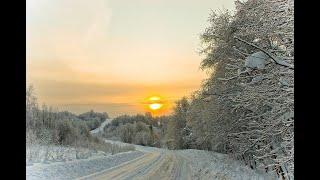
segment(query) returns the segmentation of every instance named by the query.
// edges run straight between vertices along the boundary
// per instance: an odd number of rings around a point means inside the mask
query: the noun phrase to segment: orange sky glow
[[[112,117],[124,114],[133,114],[149,112],[158,115],[170,114],[176,100],[189,95],[200,87],[201,83],[207,76],[199,67],[202,58],[199,54],[200,44],[199,35],[205,29],[210,10],[230,9],[234,7],[233,0],[204,0],[200,1],[186,0],[98,0],[91,1],[87,0],[27,0],[27,25],[26,29],[27,41],[27,84],[33,84],[40,104],[45,103],[59,110],[67,110],[77,114],[91,110],[106,112]],[[161,97],[157,100],[152,99],[152,97]]]

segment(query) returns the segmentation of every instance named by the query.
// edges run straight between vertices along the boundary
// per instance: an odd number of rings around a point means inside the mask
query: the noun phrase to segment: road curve
[[[26,167],[26,178],[31,180],[50,179],[75,179],[84,180],[88,179],[99,180],[150,180],[181,180],[202,179],[206,180],[213,179],[225,180],[227,179],[234,180],[243,179],[247,180],[260,179],[264,180],[277,179],[272,176],[255,172],[247,167],[223,154],[199,150],[170,150],[159,148],[134,145],[137,150],[108,156],[102,156],[67,162],[59,162],[47,164],[39,164]],[[113,119],[106,119],[98,128],[91,131],[91,135],[99,136],[106,125],[110,123]],[[122,146],[133,145],[117,141],[106,140],[106,142]]]
[[[159,180],[184,180],[199,179],[208,180],[210,179],[225,180],[267,180],[277,179],[273,175],[269,175],[253,170],[237,161],[224,154],[200,150],[170,150],[159,148],[135,145],[137,153],[142,151],[143,155],[114,167],[80,178],[83,179],[106,180]],[[116,141],[106,140],[106,142],[119,144],[126,145],[128,144]]]
[[[128,162],[124,163],[120,165],[106,170],[80,178],[82,180],[86,179],[101,180],[106,180],[110,179],[115,180],[127,180],[131,179],[140,180],[149,179],[162,180],[181,179],[185,180],[191,179],[190,168],[186,159],[180,156],[172,151],[157,149],[152,150],[147,150],[144,155]]]
[[[101,123],[101,125],[97,128],[93,130],[90,131],[90,133],[94,135],[99,133],[102,132],[103,132],[104,127],[110,123],[111,123],[112,119],[106,119],[105,121]]]
[[[31,180],[50,179],[77,179],[82,180],[89,179],[100,180],[98,179],[109,180],[132,180],[183,180],[200,179],[207,180],[211,179],[224,180],[270,180],[278,178],[257,172],[231,158],[227,155],[208,151],[190,149],[188,150],[172,150],[134,145],[136,147],[135,151],[126,152],[108,156],[103,156],[67,162],[59,162],[47,164],[42,164],[27,166],[26,171],[27,171],[26,178]],[[127,145],[128,144],[109,140],[105,142]]]
[[[77,179],[82,180],[92,179],[97,180],[106,180],[110,179],[114,180],[121,179],[135,179],[139,180],[150,179],[169,179],[187,179],[185,180],[191,179],[190,170],[187,159],[186,159],[172,151],[151,147],[148,147],[136,145],[135,144],[136,150],[146,153],[144,155],[137,158],[108,169],[85,176]],[[104,127],[110,123],[111,123],[112,119],[106,119],[99,127],[91,131],[91,134],[96,135],[103,131]],[[114,143],[120,145],[127,145],[126,143],[108,140],[105,142]]]

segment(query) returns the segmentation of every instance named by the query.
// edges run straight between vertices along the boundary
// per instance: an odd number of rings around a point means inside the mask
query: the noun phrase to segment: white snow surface
[[[134,146],[137,151],[146,152],[150,152],[157,151],[157,152],[161,151],[162,152],[167,150],[163,148],[158,148],[154,147],[146,146],[139,145],[126,143],[119,141],[112,140],[106,139],[104,139],[105,142],[118,145],[119,146]]]
[[[222,180],[274,180],[278,179],[275,174],[268,174],[257,170],[253,170],[241,162],[236,160],[232,158],[228,155],[210,151],[192,149],[180,150],[170,150],[162,148],[151,147],[138,145],[134,145],[136,150],[146,153],[154,152],[169,153],[167,152],[174,153],[178,156],[182,156],[183,158],[187,160],[191,168],[192,179],[205,180],[211,179]],[[121,142],[119,141],[105,140],[106,142],[116,144],[120,146],[130,145],[131,144]]]
[[[260,171],[250,169],[249,167],[240,162],[233,159],[228,155],[209,151],[190,149],[185,150],[178,150],[177,153],[185,158],[189,160],[191,167],[192,173],[192,179],[213,179],[248,180],[270,180],[277,179],[276,175],[267,174],[263,172],[258,172]]]
[[[114,167],[137,158],[147,153],[160,152],[161,155],[173,153],[177,157],[181,157],[190,167],[190,173],[193,179],[216,179],[223,180],[227,179],[234,180],[270,180],[277,179],[276,176],[253,170],[246,166],[242,163],[233,159],[228,155],[209,151],[191,149],[181,150],[174,150],[136,145],[134,145],[136,150],[113,155],[86,149],[78,149],[67,147],[44,147],[40,148],[41,154],[38,159],[32,159],[27,162],[26,171],[26,179],[30,180],[51,179],[75,179],[103,171]],[[90,132],[94,134],[101,132],[106,125],[112,121],[109,119],[104,122],[100,127]],[[133,145],[117,141],[107,140],[105,139],[106,142],[122,146]],[[31,153],[28,157],[32,157]],[[39,146],[37,150],[39,151]]]
[[[119,165],[123,163],[139,157],[145,153],[138,151],[131,151],[120,153],[113,155],[112,154],[85,148],[63,147],[64,146],[49,145],[46,146],[42,145],[34,145],[32,146],[28,146],[26,150],[26,179],[30,180],[55,179],[72,179],[79,178],[85,176]],[[111,122],[112,119],[107,119],[96,129],[91,131],[92,134],[95,135],[100,132],[102,132],[104,127]],[[122,146],[126,146],[128,144],[122,144]]]
[[[190,168],[192,179],[202,179],[206,180],[211,179],[215,179],[222,180],[226,179],[231,180],[269,180],[278,179],[274,175],[266,174],[266,173],[251,169],[239,161],[232,159],[229,155],[208,151],[191,149],[181,150],[171,150],[159,148],[135,145],[136,151],[125,152],[113,155],[108,155],[92,156],[85,159],[78,159],[70,161],[60,162],[52,162],[48,164],[40,163],[34,163],[26,167],[26,178],[31,180],[44,179],[73,179],[86,176],[106,170],[137,158],[146,153],[159,152],[162,154],[168,154],[173,153],[178,157],[182,157],[187,163]],[[121,146],[132,145],[130,144],[124,143],[117,141],[105,140],[106,142],[116,144]]]
[[[77,160],[65,162],[57,162],[49,164],[37,163],[26,167],[26,180],[42,180],[44,179],[49,180],[53,179],[57,180],[57,179],[61,180],[74,179],[89,175],[103,170],[108,169],[134,159],[143,155],[144,153],[137,151],[132,151],[128,152],[120,153],[114,155],[94,157],[87,159]]]
[[[102,151],[98,151],[90,149],[85,148],[63,147],[65,146],[49,145],[46,146],[42,145],[36,145],[32,146],[28,146],[26,149],[26,165],[28,166],[33,164],[34,163],[44,163],[46,164],[54,162],[60,162],[71,161],[79,159],[84,159],[96,157],[107,156],[111,154],[109,152],[109,154]]]

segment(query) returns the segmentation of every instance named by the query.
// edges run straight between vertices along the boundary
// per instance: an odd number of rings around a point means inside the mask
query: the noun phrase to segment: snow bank
[[[259,172],[251,169],[240,162],[233,159],[228,156],[229,155],[224,154],[207,151],[199,150],[187,149],[189,150],[181,150],[177,151],[180,155],[189,160],[191,163],[193,179],[220,179],[243,180],[268,180],[277,179],[276,177],[269,174],[263,172]]]
[[[27,165],[31,165],[34,163],[46,163],[64,161],[72,161],[78,159],[86,159],[92,157],[106,156],[111,154],[104,153],[106,152],[99,151],[83,148],[66,147],[60,146],[52,146],[54,145],[47,146],[39,145],[35,145],[33,146],[28,146],[26,149],[26,161]]]
[[[119,165],[123,163],[134,159],[139,157],[145,154],[139,151],[130,151],[108,156],[103,156],[92,158],[77,160],[65,162],[58,162],[47,164],[41,163],[26,167],[26,180],[42,180],[44,179],[49,180],[55,180],[59,179],[60,180],[75,179],[79,178],[111,168]]]

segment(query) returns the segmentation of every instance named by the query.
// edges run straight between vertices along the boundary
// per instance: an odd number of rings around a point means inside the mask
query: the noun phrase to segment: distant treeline
[[[127,143],[131,143],[141,145],[159,147],[161,146],[160,138],[161,136],[161,122],[165,122],[163,120],[168,118],[166,116],[156,117],[152,117],[150,113],[146,113],[145,115],[139,114],[133,116],[125,115],[114,118],[111,123],[106,126],[104,130],[104,137],[109,139],[120,140]]]
[[[69,120],[84,121],[87,126],[88,126],[89,130],[92,130],[98,127],[105,119],[109,118],[108,114],[105,112],[101,113],[99,112],[95,112],[92,110],[88,112],[87,112],[77,115],[67,111],[57,112],[56,112],[58,116],[60,116],[64,117],[64,118]]]

